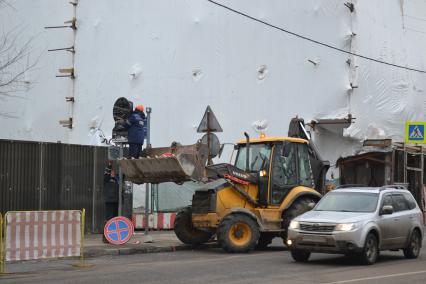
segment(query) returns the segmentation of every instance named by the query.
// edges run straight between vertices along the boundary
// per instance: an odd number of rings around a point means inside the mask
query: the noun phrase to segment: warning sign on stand
[[[406,143],[417,144],[426,144],[425,132],[426,126],[426,122],[406,122],[405,129],[405,137]]]

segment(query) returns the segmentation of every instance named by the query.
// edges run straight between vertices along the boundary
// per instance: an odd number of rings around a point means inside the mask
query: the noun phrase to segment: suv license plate
[[[303,238],[303,242],[321,243],[326,243],[327,241],[325,237],[324,236],[308,235],[304,235]]]

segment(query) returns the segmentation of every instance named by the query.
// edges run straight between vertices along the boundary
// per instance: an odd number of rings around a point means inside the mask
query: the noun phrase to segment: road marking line
[[[323,283],[326,284],[337,284],[344,283],[357,282],[370,280],[397,277],[409,275],[413,275],[426,273],[426,269],[422,271],[410,272],[393,274],[387,275],[376,276],[372,277],[368,277],[355,279],[345,280],[333,282]]]

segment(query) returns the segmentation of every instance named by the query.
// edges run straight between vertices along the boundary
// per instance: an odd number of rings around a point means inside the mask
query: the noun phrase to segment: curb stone
[[[103,256],[107,256],[128,255],[150,253],[173,252],[179,251],[192,250],[204,249],[209,248],[219,248],[219,245],[216,243],[203,244],[205,245],[195,247],[187,245],[165,246],[161,247],[151,246],[129,247],[119,247],[121,246],[113,247],[107,247],[107,248],[99,246],[100,247],[85,247],[85,257],[92,258]]]

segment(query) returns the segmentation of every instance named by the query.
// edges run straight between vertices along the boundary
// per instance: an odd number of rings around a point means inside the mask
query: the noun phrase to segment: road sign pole
[[[210,133],[211,133],[210,124],[210,112],[208,109],[207,114],[207,137],[208,155],[208,165],[212,165],[211,150]]]
[[[118,168],[119,174],[119,195],[118,212],[118,216],[122,216],[123,198],[122,196],[123,192],[123,175],[121,167]],[[124,144],[120,143],[119,158],[120,159],[124,158],[123,157],[123,145]]]
[[[147,235],[149,234],[149,210],[150,190],[150,184],[146,182],[145,199],[145,217],[144,230],[144,234]],[[150,124],[152,108],[151,107],[147,107],[146,112],[147,110],[147,147],[151,147],[150,134]]]

